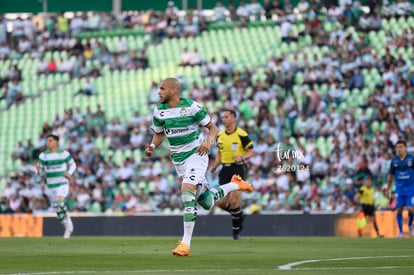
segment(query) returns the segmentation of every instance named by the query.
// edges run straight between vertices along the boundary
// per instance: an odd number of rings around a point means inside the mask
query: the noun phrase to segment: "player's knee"
[[[186,190],[182,190],[181,195],[181,196],[184,206],[185,207],[194,205],[195,207],[195,193],[194,193],[190,191],[185,189]]]
[[[216,203],[216,207],[217,206],[223,210],[224,210],[228,211],[229,207],[228,200],[227,202],[226,197],[224,198],[220,201]]]
[[[61,209],[65,207],[65,202],[62,200],[58,200],[52,203],[52,207],[55,209]]]
[[[205,209],[206,210],[210,210],[213,206],[214,199],[212,198],[212,194],[208,191],[210,190],[206,190],[205,192],[201,194],[197,201],[201,207]]]

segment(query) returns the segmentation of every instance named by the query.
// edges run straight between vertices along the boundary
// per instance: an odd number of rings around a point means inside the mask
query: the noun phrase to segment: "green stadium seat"
[[[91,203],[88,209],[88,212],[95,213],[95,214],[100,213],[102,212],[101,205],[97,202],[93,202],[95,203]]]

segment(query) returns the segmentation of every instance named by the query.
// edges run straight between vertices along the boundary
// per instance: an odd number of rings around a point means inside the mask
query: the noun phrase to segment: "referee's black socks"
[[[232,224],[233,232],[236,233],[240,233],[243,227],[243,213],[239,207],[236,208],[230,208],[229,211],[231,215],[232,219]]]

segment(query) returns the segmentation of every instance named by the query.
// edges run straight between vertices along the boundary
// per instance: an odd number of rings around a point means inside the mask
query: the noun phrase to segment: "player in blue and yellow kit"
[[[395,175],[395,192],[397,200],[396,209],[397,207],[397,222],[399,230],[398,238],[403,238],[403,208],[407,206],[408,212],[408,223],[410,235],[414,237],[414,233],[412,225],[414,214],[414,156],[407,154],[406,141],[399,140],[396,144],[396,154],[398,155],[391,160],[389,174],[387,178],[387,195],[390,188],[392,181]]]

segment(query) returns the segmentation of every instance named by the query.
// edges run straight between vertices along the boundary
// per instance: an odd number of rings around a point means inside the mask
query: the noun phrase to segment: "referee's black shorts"
[[[241,164],[223,164],[223,166],[220,172],[219,173],[219,185],[223,185],[229,183],[231,180],[232,176],[236,174],[239,175],[245,180],[247,176],[247,165],[243,163]]]
[[[362,204],[361,207],[362,205],[362,210],[366,217],[367,216],[371,216],[371,217],[375,216],[375,206],[371,204]]]

